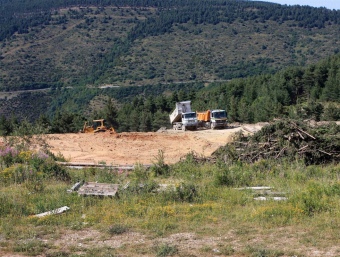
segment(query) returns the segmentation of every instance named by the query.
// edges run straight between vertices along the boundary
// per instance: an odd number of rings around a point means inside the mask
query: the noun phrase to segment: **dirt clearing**
[[[90,163],[104,163],[108,165],[132,165],[137,163],[144,164],[152,164],[160,149],[164,152],[165,162],[169,164],[177,162],[188,153],[193,152],[203,156],[209,156],[219,147],[231,141],[233,134],[241,130],[241,127],[235,127],[221,130],[176,131],[172,130],[165,130],[161,132],[132,132],[116,133],[110,134],[109,132],[97,133],[56,134],[48,136],[47,143],[51,146],[50,150],[55,154],[62,154],[69,162]]]

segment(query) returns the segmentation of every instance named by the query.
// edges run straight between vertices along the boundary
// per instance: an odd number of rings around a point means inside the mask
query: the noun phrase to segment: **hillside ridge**
[[[290,65],[304,65],[316,62],[339,51],[338,44],[340,37],[337,32],[340,13],[322,8],[315,8],[304,6],[283,6],[271,3],[238,1],[216,1],[204,1],[199,5],[194,5],[193,2],[177,1],[171,7],[169,2],[163,5],[158,1],[151,1],[143,4],[137,1],[134,5],[128,1],[122,1],[114,5],[110,0],[100,5],[95,1],[73,1],[69,1],[69,7],[64,5],[40,8],[46,12],[46,18],[37,19],[40,12],[30,14],[12,15],[8,26],[13,25],[12,35],[8,30],[6,36],[1,37],[0,59],[2,79],[0,83],[0,90],[43,88],[53,86],[95,85],[110,84],[122,86],[141,85],[187,81],[205,81],[228,80],[234,78],[275,72]],[[21,23],[25,17],[28,28],[20,30]],[[16,1],[11,4],[14,10]],[[27,20],[36,18],[35,22]]]

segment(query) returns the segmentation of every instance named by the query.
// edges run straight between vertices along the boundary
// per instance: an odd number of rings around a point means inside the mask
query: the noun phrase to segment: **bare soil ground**
[[[151,164],[155,161],[159,150],[163,151],[166,163],[170,164],[177,162],[188,153],[193,152],[199,155],[205,156],[209,156],[219,147],[231,141],[234,134],[243,128],[239,126],[226,129],[218,130],[177,131],[173,130],[166,130],[158,132],[146,132],[148,133],[139,132],[109,133],[111,132],[93,133],[57,134],[48,136],[47,143],[51,146],[50,150],[55,154],[62,154],[69,162],[82,163],[104,163],[110,165],[132,165],[137,163],[144,164]]]
[[[146,257],[163,256],[169,256],[171,255],[156,255],[155,248],[162,245],[168,245],[175,246],[178,251],[178,254],[170,254],[177,257],[188,256],[193,257],[204,256],[208,257],[225,256],[235,257],[254,256],[280,256],[284,257],[303,256],[317,257],[322,256],[332,257],[339,256],[339,246],[336,245],[320,249],[316,246],[306,246],[301,238],[304,237],[305,231],[290,227],[285,227],[274,230],[259,231],[253,228],[251,233],[244,235],[240,235],[237,231],[232,228],[224,233],[214,236],[200,235],[188,232],[184,233],[177,233],[166,236],[155,238],[136,232],[127,232],[121,235],[109,235],[107,232],[90,229],[76,230],[57,230],[54,236],[47,235],[37,238],[50,246],[49,254],[43,254],[35,255],[36,257],[59,256],[72,256],[67,254],[71,252],[75,256],[85,256],[85,253],[91,249],[100,249],[108,255],[99,255],[101,256],[123,256],[129,257],[142,256]],[[0,249],[0,256],[7,257],[28,257],[33,255],[26,255],[22,253],[13,253],[5,252]],[[247,249],[247,245],[254,248],[253,252]]]

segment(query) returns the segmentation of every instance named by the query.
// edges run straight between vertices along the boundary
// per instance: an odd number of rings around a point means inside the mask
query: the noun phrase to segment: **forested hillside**
[[[173,110],[175,101],[192,100],[193,109],[199,111],[216,108],[227,109],[229,122],[254,122],[267,121],[277,118],[284,118],[324,120],[334,121],[340,119],[340,88],[339,84],[340,64],[340,55],[338,54],[307,67],[290,67],[272,75],[259,75],[247,78],[236,79],[226,82],[213,83],[206,87],[201,83],[125,87],[100,89],[101,88],[60,88],[32,93],[18,94],[8,93],[5,99],[0,100],[0,107],[2,118],[0,122],[0,134],[9,136],[22,126],[27,126],[27,121],[35,124],[33,128],[42,128],[46,132],[53,133],[76,132],[82,128],[85,120],[103,118],[118,131],[154,131],[164,126],[170,127],[168,114]]]
[[[276,117],[309,118],[320,120],[339,120],[339,76],[340,58],[338,54],[340,12],[323,8],[315,8],[304,6],[282,6],[277,4],[248,1],[217,0],[199,1],[108,1],[40,1],[15,1],[0,1],[0,75],[0,87],[3,92],[0,96],[0,133],[7,135],[15,132],[23,121],[36,124],[53,133],[78,131],[86,120],[104,118],[119,131],[150,131],[169,124],[168,114],[177,100],[192,100],[193,108],[197,111],[214,108],[227,109],[229,121],[246,122],[266,121]],[[42,89],[38,91],[19,93],[15,90]]]
[[[173,82],[210,82],[261,74],[271,74],[288,66],[310,64],[338,52],[340,12],[323,8],[315,8],[303,6],[282,6],[277,4],[248,1],[222,0],[192,1],[166,1],[152,0],[148,1],[72,0],[67,1],[17,0],[10,1],[2,0],[0,4],[0,75],[0,89],[8,91],[22,89],[112,84],[118,86],[167,84]]]

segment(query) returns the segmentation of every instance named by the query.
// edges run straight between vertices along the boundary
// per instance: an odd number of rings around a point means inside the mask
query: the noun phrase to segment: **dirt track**
[[[159,150],[163,150],[166,163],[175,163],[188,153],[193,151],[199,155],[208,156],[216,150],[220,146],[224,145],[231,140],[232,136],[235,132],[240,131],[241,127],[219,130],[177,131],[170,130],[166,130],[162,132],[150,132],[146,133],[138,132],[109,134],[109,132],[99,133],[94,134],[90,133],[64,134],[50,135],[47,142],[51,147],[51,151],[55,154],[61,153],[69,162],[90,163],[102,163],[116,165],[150,164],[154,162]]]

